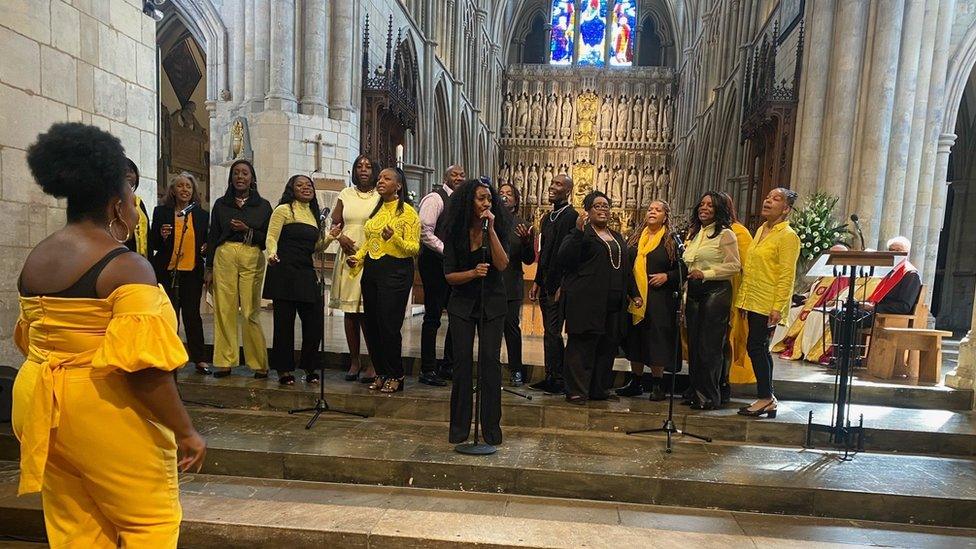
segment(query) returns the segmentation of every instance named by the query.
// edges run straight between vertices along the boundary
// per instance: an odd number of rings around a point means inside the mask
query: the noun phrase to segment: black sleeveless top
[[[284,225],[279,236],[277,253],[280,263],[267,265],[262,296],[265,299],[279,299],[309,303],[316,303],[322,298],[314,268],[313,257],[316,245],[320,237],[320,230],[316,227],[305,223],[297,222]]]
[[[22,275],[18,279],[18,291],[22,297],[37,297],[41,296],[59,298],[82,298],[99,299],[96,288],[97,280],[104,269],[113,259],[125,253],[136,253],[124,247],[120,247],[110,251],[81,275],[78,280],[66,289],[58,292],[43,294],[37,294],[25,292],[22,287]]]

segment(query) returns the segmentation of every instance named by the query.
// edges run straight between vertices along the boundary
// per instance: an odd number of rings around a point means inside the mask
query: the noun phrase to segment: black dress
[[[635,325],[630,320],[625,345],[626,356],[628,360],[650,366],[663,367],[671,371],[676,367],[676,336],[675,311],[677,304],[676,292],[679,280],[678,259],[672,260],[668,257],[664,239],[661,243],[646,256],[646,272],[649,277],[654,274],[666,273],[668,277],[666,284],[656,288],[649,285],[647,289],[645,315],[639,324]],[[632,264],[637,258],[637,246],[631,246],[628,251]]]

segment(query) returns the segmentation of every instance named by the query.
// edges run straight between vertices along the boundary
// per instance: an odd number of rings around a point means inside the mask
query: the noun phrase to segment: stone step
[[[786,546],[799,548],[844,546],[851,544],[915,547],[936,544],[959,547],[973,541],[976,532],[970,530],[832,520],[566,499],[390,487],[366,486],[206,475],[185,475],[181,480],[181,498],[184,508],[180,546],[189,548],[232,547],[492,547],[593,547],[638,548],[683,546],[698,547]],[[0,482],[0,535],[43,538],[43,520],[38,497],[14,498],[16,476]],[[0,536],[0,547],[43,547],[40,543],[16,542],[5,544]]]
[[[304,429],[306,418],[271,412],[193,409],[194,423],[207,439],[209,448],[204,474],[497,493],[715,509],[972,528],[976,526],[976,460],[863,453],[845,462],[835,452],[743,445],[678,441],[672,454],[665,453],[662,439],[606,433],[515,428],[505,429],[505,441],[491,457],[458,455],[447,441],[447,426],[441,423],[370,418],[366,420],[325,415],[309,430]],[[15,460],[19,450],[7,426],[0,440],[0,459]]]
[[[886,407],[854,405],[851,420],[856,424],[861,413],[865,418],[865,449],[876,452],[970,456],[976,455],[976,413],[939,410],[910,410]],[[616,432],[661,426],[667,414],[667,402],[650,402],[645,398],[623,398],[618,401],[592,402],[584,407],[566,404],[561,396],[549,396],[523,388],[517,389],[534,398],[528,400],[506,393],[502,395],[503,410],[502,421],[504,426]],[[737,408],[750,402],[739,400],[722,410],[703,412],[676,405],[675,418],[678,427],[723,441],[799,447],[804,444],[808,414],[812,410],[816,422],[827,422],[831,416],[831,404],[782,400],[775,420],[758,420],[737,415]],[[342,372],[327,370],[325,383],[327,404],[336,409],[357,412],[376,417],[445,422],[449,420],[450,388],[435,388],[407,379],[405,392],[392,396],[370,391],[363,384],[344,381]],[[180,374],[180,390],[185,399],[240,409],[282,411],[312,406],[318,397],[318,389],[299,382],[294,386],[282,387],[273,380],[254,380],[243,373],[220,379],[197,375],[186,369]],[[812,440],[820,446],[826,443],[825,435],[817,434]]]

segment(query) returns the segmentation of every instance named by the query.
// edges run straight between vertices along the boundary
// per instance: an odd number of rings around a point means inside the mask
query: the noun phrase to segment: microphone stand
[[[322,332],[319,347],[318,357],[319,367],[319,397],[313,406],[289,410],[290,415],[307,412],[313,412],[312,416],[306,424],[305,429],[310,430],[322,413],[329,412],[365,418],[369,416],[360,413],[342,410],[330,407],[325,397],[325,352],[324,345],[326,328],[324,321],[325,287],[325,254],[324,249],[319,255],[321,266],[317,271],[317,277],[320,300],[318,312],[323,314]],[[319,219],[319,232],[321,236],[326,227],[324,217]]]
[[[480,279],[480,307],[478,323],[478,377],[473,376],[474,382],[474,412],[473,416],[474,426],[473,442],[456,444],[454,448],[456,452],[468,455],[489,455],[494,453],[498,450],[492,445],[479,442],[481,385],[480,378],[481,370],[484,363],[484,332],[485,314],[486,276]],[[488,263],[488,247],[489,239],[487,218],[483,226],[482,250],[482,263]]]
[[[682,370],[681,341],[681,324],[685,295],[684,289],[686,272],[686,268],[680,257],[677,262],[678,270],[678,288],[675,293],[676,303],[674,314],[676,335],[674,344],[675,350],[675,369],[671,373],[671,379],[668,406],[668,415],[660,428],[627,431],[626,434],[631,435],[646,433],[666,433],[666,454],[672,454],[672,435],[683,435],[707,442],[712,442],[712,438],[677,429],[673,416],[676,388],[676,374]]]
[[[177,315],[177,332],[181,324],[182,311],[180,293],[180,284],[181,274],[179,270],[179,265],[183,257],[183,252],[182,247],[190,222],[188,212],[183,217],[183,224],[178,242],[176,244],[175,268],[171,271],[170,290],[171,300],[175,309],[181,313]],[[225,407],[219,404],[185,399],[180,395],[181,401],[186,404],[222,409]],[[174,380],[178,379],[176,371],[174,371]],[[177,392],[180,393],[178,384],[177,385]]]

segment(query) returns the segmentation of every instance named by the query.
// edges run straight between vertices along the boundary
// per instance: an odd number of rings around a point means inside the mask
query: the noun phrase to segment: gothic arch
[[[473,152],[471,149],[471,139],[469,114],[466,110],[461,116],[460,133],[460,143],[461,153],[460,160],[466,171],[468,177],[474,177],[473,171],[477,168],[474,162]]]
[[[173,0],[169,4],[179,17],[194,38],[205,49],[207,60],[207,101],[225,100],[229,95],[228,80],[229,59],[227,30],[219,12],[214,6],[211,0]],[[237,101],[242,98],[232,98]]]
[[[976,64],[976,24],[972,24],[969,28],[961,41],[956,53],[950,60],[947,72],[947,79],[945,89],[945,114],[942,127],[942,134],[953,134],[956,127],[956,121],[965,89],[970,78],[970,74]]]
[[[433,150],[431,151],[432,165],[436,174],[442,172],[448,165],[451,154],[450,143],[450,118],[449,101],[447,96],[445,80],[442,78],[435,87],[434,96],[433,129]]]

